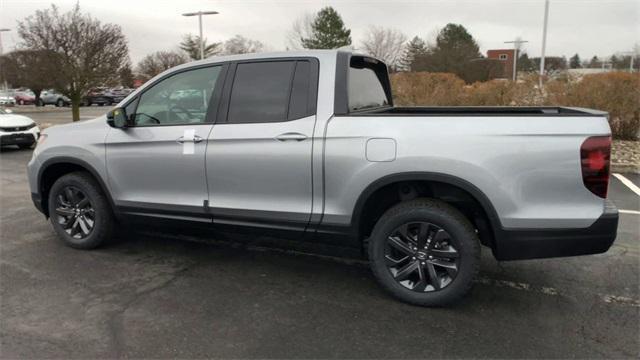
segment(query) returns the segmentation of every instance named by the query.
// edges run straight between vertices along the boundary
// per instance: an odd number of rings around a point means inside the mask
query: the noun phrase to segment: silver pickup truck
[[[428,306],[448,304],[467,293],[479,268],[480,244],[488,246],[499,261],[593,254],[607,251],[616,237],[618,211],[607,200],[611,138],[606,113],[584,109],[553,107],[394,107],[387,67],[377,59],[344,51],[307,51],[220,57],[182,65],[162,73],[123,100],[105,116],[92,120],[49,128],[43,134],[28,166],[30,187],[35,206],[48,217],[62,241],[75,248],[91,249],[109,240],[118,223],[180,222],[185,230],[199,225],[211,229],[241,230],[312,242],[328,241],[361,249],[368,257],[375,277],[386,290],[403,301]]]

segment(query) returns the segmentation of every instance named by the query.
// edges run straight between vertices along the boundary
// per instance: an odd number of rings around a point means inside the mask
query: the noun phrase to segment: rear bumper
[[[618,209],[607,200],[604,213],[588,228],[571,229],[503,230],[498,233],[493,251],[495,257],[499,260],[517,260],[558,257],[564,257],[602,253],[606,252],[611,246],[616,238],[618,222]]]

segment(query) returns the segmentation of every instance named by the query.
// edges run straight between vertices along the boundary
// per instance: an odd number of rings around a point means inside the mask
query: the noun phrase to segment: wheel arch
[[[484,231],[491,237],[482,242],[492,247],[495,245],[495,238],[499,236],[502,225],[494,206],[484,192],[476,186],[468,181],[452,175],[442,173],[426,172],[404,172],[387,175],[374,181],[368,185],[358,198],[354,207],[350,228],[356,231],[361,240],[367,234],[367,226],[372,225],[367,223],[367,207],[372,204],[379,194],[396,185],[405,184],[440,184],[454,189],[458,189],[475,201],[486,216],[488,228]]]
[[[115,204],[105,183],[95,168],[83,160],[71,157],[57,157],[45,161],[38,171],[37,184],[37,189],[41,195],[42,207],[45,216],[49,216],[48,209],[48,198],[51,187],[60,177],[73,172],[79,171],[83,171],[90,174],[96,181],[100,187],[100,189],[106,197],[112,209],[115,210]]]

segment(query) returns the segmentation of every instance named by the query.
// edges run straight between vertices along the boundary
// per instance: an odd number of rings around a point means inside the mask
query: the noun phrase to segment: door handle
[[[182,144],[186,142],[201,143],[199,142],[203,141],[203,138],[197,135],[196,135],[192,138],[184,138],[184,136],[182,136],[176,140],[177,143]]]
[[[286,141],[290,140],[301,141],[307,139],[307,136],[303,134],[295,132],[288,132],[279,135],[275,137],[276,140],[281,141]]]

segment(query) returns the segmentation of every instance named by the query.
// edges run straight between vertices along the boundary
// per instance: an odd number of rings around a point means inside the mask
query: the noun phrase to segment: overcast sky
[[[541,46],[544,0],[465,0],[387,1],[366,0],[318,1],[178,0],[174,1],[154,0],[79,0],[81,9],[104,22],[116,23],[121,26],[128,40],[131,57],[134,63],[147,54],[159,50],[175,49],[183,34],[198,32],[197,18],[181,17],[181,13],[200,10],[217,10],[221,14],[204,17],[204,35],[210,41],[222,41],[237,34],[262,41],[271,50],[285,50],[287,46],[286,37],[294,21],[305,14],[317,12],[322,6],[331,5],[340,13],[346,25],[351,29],[354,45],[358,47],[369,26],[375,25],[399,29],[410,37],[417,35],[426,38],[433,38],[438,29],[451,22],[463,24],[479,43],[482,51],[508,46],[502,42],[519,37],[529,41],[523,48],[532,56],[539,56]],[[630,51],[635,44],[640,43],[640,0],[551,0],[547,55],[570,55],[578,52],[584,60],[594,55],[607,56],[617,52]],[[0,28],[9,28],[14,31],[1,33],[5,52],[11,50],[19,39],[15,30],[17,21],[53,3],[65,11],[70,9],[76,0],[37,1],[33,0],[0,0]]]

